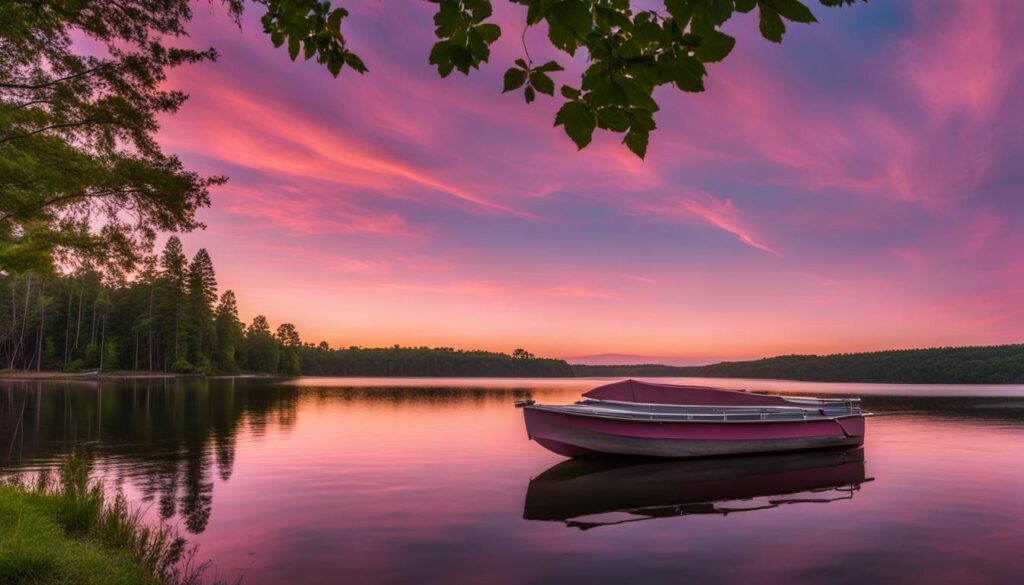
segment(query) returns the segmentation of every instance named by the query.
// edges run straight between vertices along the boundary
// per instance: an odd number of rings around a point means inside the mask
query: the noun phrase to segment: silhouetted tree
[[[197,370],[203,372],[211,371],[212,366],[210,356],[215,334],[213,318],[214,305],[217,301],[217,284],[212,262],[209,255],[205,249],[199,249],[189,267],[187,287],[189,354],[192,363]]]
[[[222,296],[215,312],[215,328],[216,334],[215,341],[214,366],[218,371],[235,372],[239,370],[239,364],[244,362],[244,335],[243,326],[239,319],[236,299],[233,291],[227,289]]]

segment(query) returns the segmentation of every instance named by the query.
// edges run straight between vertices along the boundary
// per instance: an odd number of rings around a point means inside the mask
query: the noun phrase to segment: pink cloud
[[[1017,308],[1023,281],[1019,161],[1024,123],[1016,104],[1022,98],[1022,12],[1013,4],[954,3],[939,10],[926,3],[880,10],[873,4],[856,7],[868,21],[898,11],[907,17],[865,41],[862,20],[795,28],[781,47],[756,39],[756,21],[737,21],[740,41],[729,59],[713,67],[703,95],[658,90],[660,110],[647,161],[631,155],[616,136],[600,132],[582,153],[551,122],[560,100],[543,97],[528,107],[517,94],[500,94],[502,70],[523,51],[514,27],[522,7],[498,8],[505,35],[494,48],[492,63],[467,78],[457,74],[441,81],[423,61],[432,41],[431,6],[370,3],[353,9],[353,43],[371,66],[370,74],[332,79],[313,63],[293,63],[248,23],[243,36],[221,22],[198,26],[192,40],[223,49],[221,63],[178,71],[170,83],[194,94],[181,113],[166,120],[160,139],[192,167],[233,176],[203,216],[210,229],[189,238],[230,259],[218,273],[246,303],[325,339],[359,343],[420,341],[507,349],[522,344],[562,354],[619,352],[734,356],[1018,339],[1024,317]],[[570,82],[586,61],[564,59],[557,83]],[[545,61],[543,29],[527,35],[535,61]],[[305,291],[303,308],[287,302],[297,285]],[[384,28],[404,31],[396,40],[376,34]],[[643,331],[610,338],[608,331]],[[258,249],[261,263],[245,262]]]
[[[673,221],[688,223],[696,218],[733,235],[741,242],[749,246],[777,255],[781,254],[755,238],[752,231],[740,217],[739,212],[730,200],[722,200],[705,193],[692,193],[685,196],[668,197],[660,201],[652,203],[640,203],[636,208],[637,212],[652,214],[667,218]]]
[[[909,78],[921,96],[924,104],[934,120],[942,122],[958,112],[965,112],[979,119],[992,116],[1006,94],[1015,72],[1024,61],[1019,44],[1015,42],[1023,22],[1015,2],[954,3],[937,12],[931,4],[918,4],[913,8],[924,34],[904,41],[901,48],[906,56],[904,66]]]

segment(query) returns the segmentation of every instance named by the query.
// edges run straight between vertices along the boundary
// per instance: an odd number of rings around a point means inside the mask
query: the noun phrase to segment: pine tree
[[[278,328],[276,332],[276,338],[280,346],[280,355],[278,369],[279,373],[288,376],[296,376],[300,374],[301,370],[301,366],[300,359],[297,352],[297,348],[301,345],[301,339],[299,334],[294,325],[290,323],[283,323]]]
[[[195,255],[189,267],[187,287],[187,299],[188,315],[187,324],[189,356],[193,365],[201,371],[209,371],[211,367],[211,350],[215,330],[213,320],[214,304],[217,300],[217,284],[212,262],[209,255],[205,249],[200,249]]]
[[[233,291],[228,290],[223,293],[215,312],[215,337],[214,366],[218,371],[231,372],[238,371],[240,364],[244,364],[243,341],[243,326],[238,317],[237,302]]]
[[[161,294],[161,313],[164,319],[161,328],[165,351],[164,370],[171,361],[172,370],[187,370],[192,368],[186,359],[185,326],[187,263],[180,240],[177,236],[170,236],[161,255],[161,267],[163,272],[160,284]]]
[[[247,332],[246,345],[250,369],[257,372],[277,374],[280,355],[279,345],[272,334],[266,318],[262,315],[258,315],[253,321]]]

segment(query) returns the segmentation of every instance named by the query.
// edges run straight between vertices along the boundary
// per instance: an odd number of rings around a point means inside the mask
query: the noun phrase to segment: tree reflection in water
[[[156,502],[161,520],[181,516],[186,530],[194,535],[204,531],[209,520],[213,501],[214,472],[224,482],[231,477],[238,434],[242,428],[259,437],[269,428],[289,430],[295,423],[298,390],[267,379],[166,379],[156,378],[109,381],[0,381],[0,467],[5,471],[31,471],[54,465],[64,454],[76,449],[84,450],[95,459],[96,468],[105,479],[119,486],[128,481],[140,492],[143,502]]]

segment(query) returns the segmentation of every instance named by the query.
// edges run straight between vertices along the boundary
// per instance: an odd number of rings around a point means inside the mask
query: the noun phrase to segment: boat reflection
[[[702,514],[722,514],[763,509],[798,503],[824,503],[853,498],[862,483],[872,480],[865,475],[864,449],[851,450],[823,450],[782,454],[691,460],[638,459],[609,457],[572,459],[556,464],[531,481],[526,496],[524,520],[563,521],[567,526],[584,529],[657,518]]]

